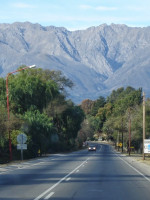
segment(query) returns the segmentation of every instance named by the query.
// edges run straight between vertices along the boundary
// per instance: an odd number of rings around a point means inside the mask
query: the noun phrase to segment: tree
[[[41,113],[37,110],[32,110],[26,112],[23,118],[25,120],[26,124],[28,127],[27,135],[30,136],[31,140],[29,144],[29,150],[28,150],[31,154],[32,156],[36,156],[39,149],[40,149],[41,154],[44,153],[46,153],[50,148],[51,142],[51,138],[52,134],[56,134],[56,132],[53,124],[51,119],[44,113]]]
[[[121,94],[124,92],[124,88],[122,87],[120,88],[116,89],[118,90],[113,90],[110,96],[107,97],[107,102],[114,103],[120,95]]]
[[[99,120],[99,131],[101,132],[104,122],[106,121],[109,116],[111,116],[112,112],[112,104],[110,103],[108,103],[104,105],[105,106],[98,109],[98,114],[97,112],[96,118],[100,119]]]
[[[31,71],[30,69],[28,73],[34,76],[37,76],[41,78],[41,80],[46,82],[50,80],[54,81],[57,85],[59,91],[65,96],[66,96],[67,92],[66,93],[66,88],[72,88],[74,85],[72,81],[64,76],[61,71],[47,70],[49,69],[44,70],[40,68],[32,70]]]
[[[89,99],[86,99],[82,101],[81,106],[81,107],[85,114],[90,114],[91,111],[93,107],[94,103],[95,102]]]
[[[10,109],[15,113],[19,113],[21,114],[25,112],[32,107],[34,107],[39,110],[42,111],[43,108],[46,107],[47,103],[53,99],[59,93],[57,85],[53,80],[43,81],[39,74],[36,76],[29,73],[30,70],[21,71],[21,72],[15,75],[11,75],[9,78],[9,86],[10,96],[9,94],[10,102]]]
[[[0,106],[5,107],[6,105],[6,82],[4,78],[0,78]]]
[[[6,113],[7,115],[7,111],[1,104],[0,109],[1,110],[0,117],[0,152],[4,152],[3,151],[5,147],[6,151],[8,151],[8,146],[7,148],[8,144],[7,146],[8,143],[7,142],[8,140],[6,132],[7,132],[7,117]]]
[[[131,143],[135,145],[136,149],[140,147],[141,142],[142,118],[142,114],[140,109],[142,101],[142,90],[141,88],[137,89],[137,90],[129,86],[125,89],[122,87],[116,90],[117,91],[113,90],[111,94],[107,97],[107,101],[105,103],[104,98],[100,97],[98,100],[94,101],[94,103],[92,106],[91,112],[86,113],[86,118],[89,122],[93,129],[93,135],[96,134],[105,134],[108,140],[110,138],[116,140],[118,139],[118,133],[121,137],[122,133],[124,137],[124,141],[127,145],[129,138],[128,134],[129,122],[129,116],[128,112],[129,108],[133,111],[132,112],[130,116],[131,118],[131,133],[132,131]],[[146,124],[147,138],[149,134],[150,135],[148,132],[150,132],[149,123]],[[149,116],[148,111],[149,113],[148,106],[147,108],[147,114],[146,121],[148,120]],[[98,103],[102,103],[101,105]],[[122,138],[119,139],[121,139],[122,142]]]
[[[88,140],[93,140],[93,131],[94,131],[89,121],[90,120],[85,119],[84,120],[81,125],[81,128],[78,132],[77,139],[77,143],[79,147],[82,147],[83,143],[84,142]]]
[[[66,110],[62,113],[62,127],[63,135],[60,136],[63,136],[63,139],[68,147],[71,146],[72,148],[75,144],[75,140],[77,136],[77,134],[81,127],[81,124],[84,119],[84,115],[83,111],[79,106],[75,106],[72,104],[73,105],[69,105]]]
[[[94,103],[91,109],[91,110],[90,114],[94,116],[96,116],[97,113],[99,108],[104,107],[104,106],[106,103],[105,98],[101,96],[95,101],[94,102]]]
[[[72,88],[73,83],[60,72],[45,70],[39,68],[39,69],[22,70],[16,74],[11,74],[9,77],[9,86],[8,84],[9,92],[10,113],[9,128],[7,123],[6,96],[6,89],[5,87],[6,83],[4,79],[0,79],[0,108],[4,108],[6,116],[0,117],[0,123],[1,127],[0,134],[0,150],[8,144],[8,127],[11,134],[12,143],[12,147],[16,147],[16,138],[19,133],[22,132],[26,133],[28,137],[28,148],[25,153],[24,157],[36,157],[39,149],[41,154],[55,150],[69,150],[75,147],[76,138],[82,122],[85,116],[83,111],[80,106],[75,106],[71,100],[66,100],[66,87]],[[17,151],[15,151],[15,155],[17,155]]]

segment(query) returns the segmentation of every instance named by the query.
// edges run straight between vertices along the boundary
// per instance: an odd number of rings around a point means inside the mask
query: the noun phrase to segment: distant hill
[[[10,24],[0,24],[0,75],[5,77],[7,73],[17,69],[21,64],[30,65],[35,64],[39,67],[52,70],[61,70],[64,74],[66,76],[74,82],[75,86],[70,92],[70,97],[74,102],[79,103],[84,99],[88,98],[91,99],[97,99],[100,95],[105,96],[110,94],[112,90],[121,87],[131,86],[135,88],[142,87],[147,94],[150,94],[150,27],[142,28],[132,28],[125,25],[117,25],[113,24],[109,25],[104,24],[97,27],[91,27],[85,30],[80,30],[71,32],[66,29],[61,27],[59,28],[53,26],[45,27],[38,24],[33,24],[28,22],[22,23],[16,23]]]

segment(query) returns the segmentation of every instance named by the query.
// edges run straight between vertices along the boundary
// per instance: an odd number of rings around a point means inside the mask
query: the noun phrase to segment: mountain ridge
[[[142,28],[138,27],[129,27],[125,25],[110,24],[112,25],[103,24],[97,27],[90,27],[84,30],[68,31],[66,28],[62,27],[49,26],[45,27],[38,24],[33,24],[29,22],[16,22],[12,24],[0,24],[0,75],[3,76],[19,67],[21,64],[30,65],[35,64],[39,67],[52,70],[61,70],[66,77],[70,78],[75,83],[75,87],[71,90],[68,90],[70,97],[74,102],[79,103],[86,98],[95,99],[102,95],[103,96],[109,95],[111,91],[120,87],[125,87],[129,85],[136,88],[142,87],[148,95],[150,91],[148,87],[150,83],[149,77],[150,73],[150,68],[149,66],[150,60],[149,56],[150,52],[150,27],[146,27]]]

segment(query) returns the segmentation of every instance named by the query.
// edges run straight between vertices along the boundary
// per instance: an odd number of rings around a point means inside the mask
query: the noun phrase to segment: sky
[[[38,23],[44,26],[49,26],[64,27],[71,31],[84,29],[88,28],[92,26],[98,26],[102,24],[125,24],[131,27],[143,27],[150,26],[150,0],[0,0],[0,23],[4,23],[25,22]]]

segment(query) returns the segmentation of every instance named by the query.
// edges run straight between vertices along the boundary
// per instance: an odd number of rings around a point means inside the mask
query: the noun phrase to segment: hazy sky
[[[114,23],[117,24],[125,24],[129,26],[134,26],[141,27],[150,26],[150,0],[0,0],[0,23],[4,23],[23,22],[28,21],[34,23],[38,23],[44,26],[51,26],[51,25],[59,27],[64,27],[70,30],[84,29],[93,26],[98,26],[105,23],[108,24]]]

